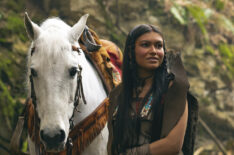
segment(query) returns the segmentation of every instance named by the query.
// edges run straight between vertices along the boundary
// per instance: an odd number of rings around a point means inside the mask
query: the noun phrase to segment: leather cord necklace
[[[135,93],[137,98],[138,98],[141,92],[142,92],[145,85],[145,81],[150,78],[154,76],[153,75],[149,75],[151,76],[148,76],[144,78],[138,78],[136,84]]]

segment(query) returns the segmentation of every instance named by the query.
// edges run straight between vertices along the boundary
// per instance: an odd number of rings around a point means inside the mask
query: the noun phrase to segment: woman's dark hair
[[[130,117],[129,113],[131,106],[134,88],[136,88],[138,79],[137,74],[137,66],[135,56],[135,43],[137,39],[141,36],[146,33],[153,32],[160,34],[163,39],[163,46],[164,52],[166,52],[165,43],[162,33],[154,26],[150,25],[143,24],[137,26],[130,31],[127,37],[125,45],[124,54],[122,73],[123,97],[124,98],[122,103],[119,103],[118,111],[114,125],[113,129],[113,133],[112,154],[118,154],[125,151],[127,148],[132,147],[131,145],[133,142],[132,135],[134,132],[135,130],[139,136],[140,124],[139,118],[134,119]],[[161,129],[157,127],[161,125],[161,121],[163,108],[162,104],[160,104],[162,96],[165,92],[167,90],[169,81],[167,77],[168,76],[166,64],[166,57],[164,53],[164,58],[162,64],[155,70],[152,89],[154,98],[153,101],[152,109],[154,112],[153,120],[154,122],[152,129],[152,137],[151,141],[154,141],[160,138]],[[131,136],[126,136],[131,135]]]

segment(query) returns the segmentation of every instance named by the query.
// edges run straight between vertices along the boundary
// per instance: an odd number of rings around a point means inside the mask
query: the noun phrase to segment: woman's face
[[[138,66],[138,71],[143,71],[152,72],[162,64],[164,56],[163,41],[163,39],[161,35],[155,32],[149,32],[142,35],[136,40],[135,47],[135,52],[136,62]]]

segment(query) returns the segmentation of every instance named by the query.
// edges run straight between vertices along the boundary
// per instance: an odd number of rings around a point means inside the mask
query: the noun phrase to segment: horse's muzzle
[[[57,152],[63,150],[65,147],[65,143],[64,141],[66,136],[65,135],[65,131],[60,129],[50,130],[52,129],[47,128],[42,130],[41,129],[40,134],[41,140],[43,143],[46,149],[46,151],[51,152]]]

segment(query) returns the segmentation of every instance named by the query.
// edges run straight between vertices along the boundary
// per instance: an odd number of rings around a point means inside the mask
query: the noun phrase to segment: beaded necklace
[[[153,95],[151,92],[150,96],[149,96],[147,101],[146,104],[145,103],[141,111],[140,116],[141,117],[146,117],[148,114],[150,110],[152,105]],[[118,111],[119,106],[117,106],[114,111],[113,113],[113,117],[116,116],[116,115]],[[139,108],[139,104],[137,108],[137,104],[136,106],[136,114],[138,114]]]
[[[143,90],[144,84],[145,86],[145,81],[153,76],[154,75],[149,75],[151,76],[148,76],[144,78],[139,78],[137,81],[137,85],[138,85],[135,90],[136,96],[136,103],[135,105],[136,115],[139,115],[142,117],[146,116],[146,114],[147,116],[150,109],[152,100],[153,97],[152,96],[152,87],[151,90],[146,94],[147,95],[143,98],[138,97]],[[140,110],[140,109],[143,105],[144,107],[142,109],[140,114],[139,114]]]
[[[136,113],[138,116],[139,112],[141,113],[140,114],[141,117],[143,117],[147,116],[152,104],[152,102],[153,96],[151,92],[149,96],[147,95],[148,96],[146,102],[144,98],[142,99],[143,98],[139,98],[135,99],[136,102],[135,107]],[[140,109],[142,104],[143,104],[143,106],[141,112],[140,112]]]
[[[152,93],[151,93],[146,104],[144,106],[141,111],[140,116],[143,117],[147,116],[150,110],[152,103],[153,97]]]

